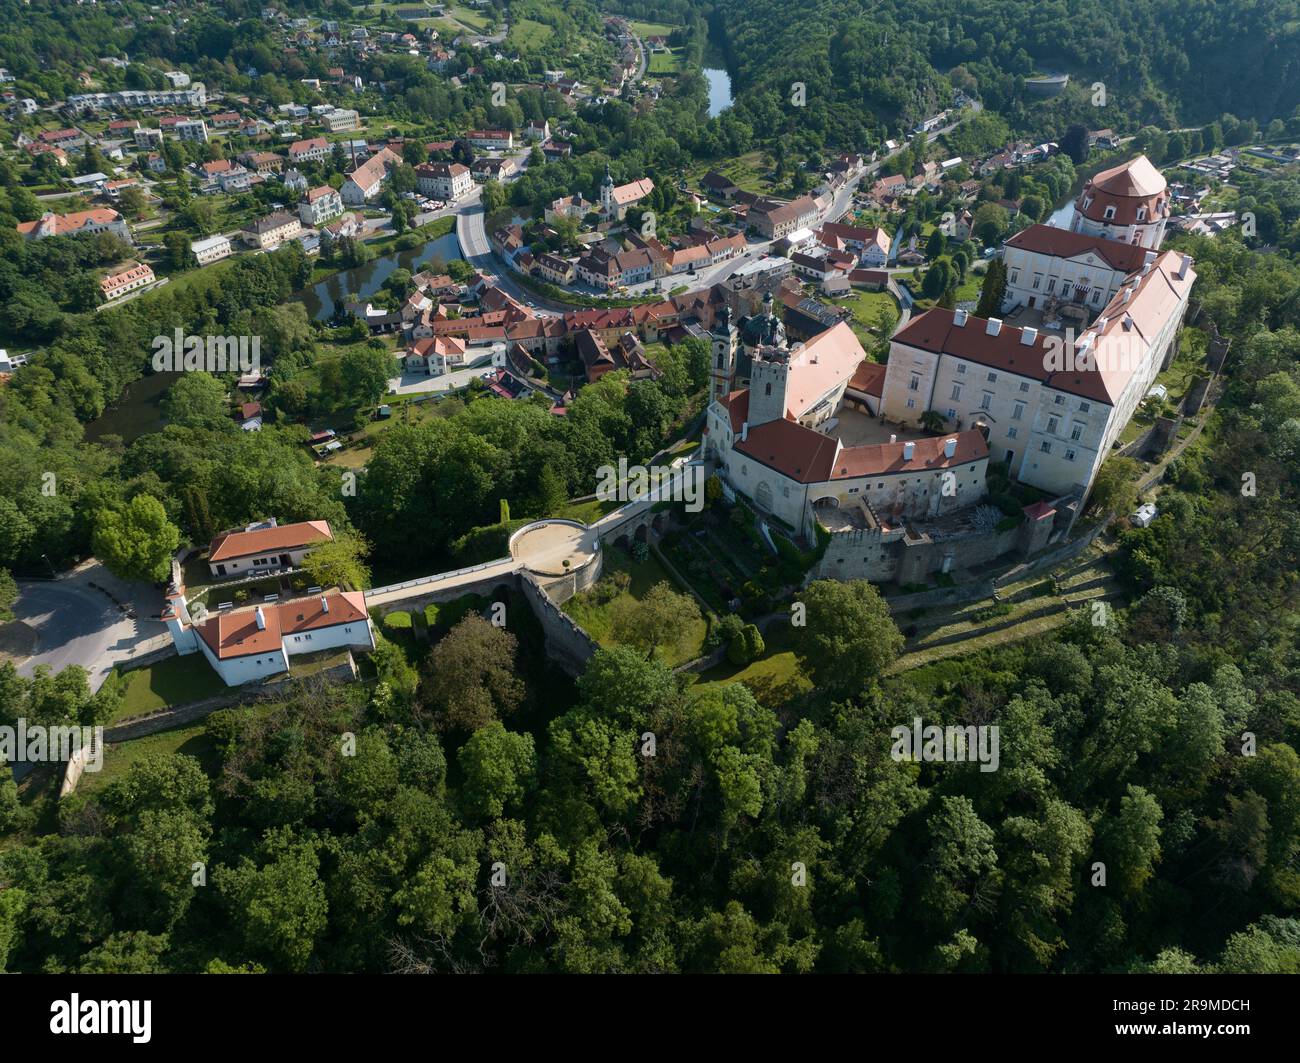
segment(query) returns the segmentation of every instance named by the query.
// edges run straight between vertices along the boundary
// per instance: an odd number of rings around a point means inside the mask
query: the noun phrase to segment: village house
[[[770,239],[778,239],[788,235],[797,229],[807,227],[816,221],[818,211],[815,201],[809,196],[803,196],[791,202],[784,203],[772,200],[760,200],[749,208],[748,223],[764,236]]]
[[[128,226],[119,213],[111,208],[98,208],[62,215],[51,213],[45,214],[37,221],[17,223],[16,231],[28,240],[67,235],[86,235],[101,232],[111,232],[127,243],[132,243]]]
[[[338,191],[326,185],[312,189],[306,193],[298,205],[299,218],[303,226],[314,228],[341,214],[344,208],[342,199]]]
[[[401,158],[387,147],[383,149],[352,171],[346,178],[341,190],[341,196],[344,203],[353,206],[361,206],[379,195],[388,176],[390,169],[400,164]]]
[[[418,190],[422,195],[449,202],[457,201],[470,192],[473,186],[473,180],[469,168],[460,163],[435,162],[418,165],[415,169]]]

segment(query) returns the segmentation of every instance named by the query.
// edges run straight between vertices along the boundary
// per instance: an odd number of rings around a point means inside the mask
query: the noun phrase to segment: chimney
[[[261,606],[258,606],[255,611],[255,619],[256,625],[259,631],[262,631],[266,629],[265,615]]]
[[[741,435],[741,441],[743,442],[747,440],[748,426],[748,421],[746,421],[742,424]]]
[[[329,612],[329,604],[328,597],[324,595],[320,598],[323,613],[328,614]]]
[[[889,442],[894,445],[897,441],[897,434],[891,434]]]
[[[1037,339],[1038,331],[1036,327],[1027,327],[1022,329],[1021,334],[1020,341],[1022,345],[1033,346]]]
[[[904,462],[910,462],[913,458],[915,446],[914,442],[909,441],[904,443],[903,450],[903,458]]]
[[[954,314],[953,323],[955,327],[964,327],[967,321],[968,313],[966,309],[957,309]]]
[[[945,439],[943,454],[944,453],[945,458],[952,459],[955,455],[957,440],[954,438]]]
[[[989,318],[986,324],[986,334],[993,336],[998,336],[1002,326],[1002,320],[997,318]]]
[[[1179,268],[1175,274],[1176,278],[1180,280],[1185,279],[1192,265],[1192,260],[1191,255],[1183,254]]]

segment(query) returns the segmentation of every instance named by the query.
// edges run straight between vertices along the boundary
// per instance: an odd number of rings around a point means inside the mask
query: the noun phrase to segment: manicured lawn
[[[676,582],[666,568],[652,555],[645,562],[639,562],[613,545],[605,546],[602,582],[617,571],[627,571],[631,578],[628,588],[605,602],[599,602],[595,590],[573,597],[562,608],[598,642],[604,645],[617,645],[612,636],[613,618],[621,603],[638,599],[660,582],[668,582],[678,593],[687,593]],[[701,617],[691,623],[678,648],[664,655],[665,663],[672,667],[700,656],[708,623]]]
[[[169,657],[152,665],[122,673],[126,684],[121,705],[109,723],[216,695],[229,689],[212,668],[201,652],[189,655]]]
[[[764,636],[765,651],[762,657],[739,669],[727,661],[704,672],[692,689],[696,691],[737,682],[746,684],[760,703],[769,708],[776,708],[813,689],[813,682],[802,670],[792,648],[791,629],[789,623],[772,623]]]

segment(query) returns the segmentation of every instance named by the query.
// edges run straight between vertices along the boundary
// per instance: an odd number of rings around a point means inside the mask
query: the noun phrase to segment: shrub
[[[388,613],[384,616],[383,623],[385,627],[391,630],[401,630],[412,629],[413,623],[411,613],[403,611],[396,611]]]

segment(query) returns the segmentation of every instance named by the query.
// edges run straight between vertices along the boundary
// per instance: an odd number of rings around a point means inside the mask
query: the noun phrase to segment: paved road
[[[160,593],[146,584],[126,584],[109,574],[97,561],[89,563],[55,581],[19,581],[20,595],[13,608],[16,617],[34,627],[38,636],[37,652],[18,667],[19,673],[29,677],[37,666],[44,664],[56,672],[73,663],[87,668],[91,689],[96,691],[116,663],[123,662],[167,643],[165,627],[160,621],[144,619],[158,614],[162,603]],[[130,619],[109,596],[89,584],[94,583],[109,589],[118,600],[133,604],[137,619]]]

